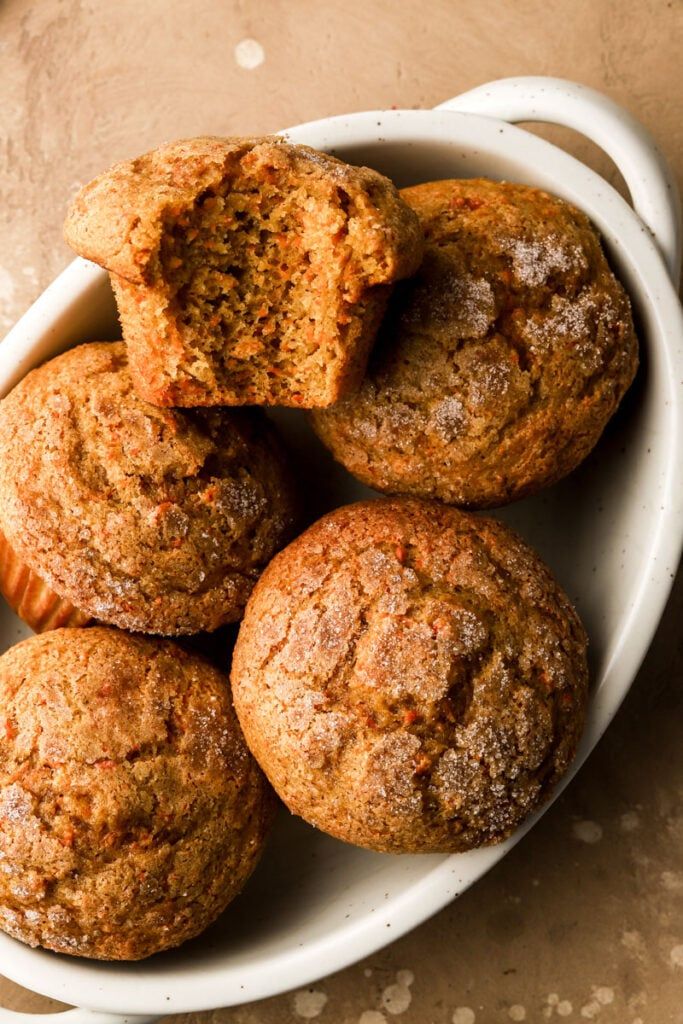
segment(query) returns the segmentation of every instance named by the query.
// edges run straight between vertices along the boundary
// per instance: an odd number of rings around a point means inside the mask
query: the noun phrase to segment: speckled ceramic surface
[[[678,875],[675,860],[666,861],[665,850],[652,842],[639,853],[638,838],[650,834],[649,821],[667,822],[670,835],[675,835],[675,796],[650,806],[645,780],[634,770],[629,791],[634,803],[624,804],[606,797],[596,783],[577,806],[577,820],[568,819],[540,848],[553,854],[540,860],[530,837],[506,860],[503,881],[499,870],[431,924],[393,948],[404,951],[402,964],[391,959],[391,951],[340,978],[256,1008],[233,1011],[220,1019],[275,1021],[319,1017],[355,1021],[367,1016],[361,1024],[375,1024],[383,1018],[405,1013],[404,1021],[434,1018],[468,1024],[475,1020],[542,1020],[552,1016],[610,1020],[663,1020],[647,1016],[647,1000],[656,997],[636,981],[649,965],[650,947],[639,928],[629,928],[628,914],[595,915],[597,894],[605,891],[591,872],[581,871],[581,856],[603,866],[603,884],[609,875],[608,837],[622,837],[616,849],[630,850],[643,878],[636,871],[635,884],[645,885],[653,870],[661,899],[655,914],[663,946],[659,955],[663,975],[668,979],[682,957],[671,906],[677,898]],[[558,496],[557,515],[564,514],[576,537],[586,524],[565,495]],[[588,907],[593,924],[582,939],[568,938],[581,907]],[[604,965],[585,954],[588,937],[601,934],[605,956]],[[564,975],[552,952],[561,943],[574,959],[571,975]],[[664,750],[671,731],[667,716],[653,715]],[[538,892],[536,907],[525,914],[517,901],[531,901],[527,891]],[[543,955],[532,956],[534,936],[546,936]],[[527,537],[539,542],[531,517],[521,522]],[[636,749],[659,753],[657,744],[643,736]],[[303,893],[296,888],[280,901],[299,905]],[[636,733],[629,732],[615,752],[620,755],[625,744],[633,751]],[[629,409],[623,427],[633,424],[636,435],[639,413]],[[573,559],[571,550],[559,554],[569,573]],[[630,876],[625,888],[615,890],[623,900],[635,881]],[[602,597],[597,584],[590,598],[598,608]],[[621,457],[616,444],[612,452],[605,448],[606,459]],[[565,821],[558,810],[552,810],[548,819]],[[655,692],[666,690],[663,671]],[[610,759],[602,761],[604,775],[609,776]],[[258,66],[241,68],[245,74],[258,73]],[[592,474],[600,479],[604,470],[597,464]],[[484,888],[484,894],[477,913],[476,896]],[[291,117],[278,119],[273,126],[295,120]],[[562,581],[571,589],[572,579],[568,573]],[[428,935],[427,946],[421,946],[419,935]],[[73,985],[64,997],[76,998]],[[538,903],[545,890],[549,904]],[[658,665],[667,664],[667,658],[660,654]],[[544,912],[544,905],[554,907],[554,913]],[[638,616],[641,630],[648,627]],[[647,614],[657,614],[648,604]],[[443,88],[433,101],[444,96]]]

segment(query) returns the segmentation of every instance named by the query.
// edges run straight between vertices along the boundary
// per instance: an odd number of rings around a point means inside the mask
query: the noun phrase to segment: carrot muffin
[[[113,960],[137,960],[185,942],[207,927],[241,889],[260,856],[274,809],[272,793],[246,746],[234,714],[226,678],[208,662],[169,641],[126,635],[108,627],[61,629],[24,641],[0,657],[0,928],[21,941],[71,955]]]
[[[326,406],[358,386],[388,295],[388,285],[418,268],[423,250],[419,220],[388,179],[368,168],[352,167],[333,157],[277,137],[225,139],[206,137],[175,142],[116,166],[86,186],[77,196],[66,219],[65,237],[74,250],[110,270],[135,384],[142,398],[161,406],[261,405]]]
[[[472,508],[497,506],[533,493],[566,475],[590,452],[634,377],[637,365],[637,345],[628,298],[608,266],[597,233],[583,213],[537,188],[482,180],[440,181],[404,189],[402,194],[419,215],[425,231],[427,253],[416,278],[397,289],[361,389],[329,409],[312,414],[315,429],[337,460],[368,486],[390,493],[409,493]]]
[[[210,630],[240,617],[248,595],[263,566],[290,537],[295,519],[295,497],[291,476],[275,432],[257,411],[215,409],[190,412],[162,410],[143,402],[134,391],[127,365],[125,346],[121,342],[82,344],[33,371],[0,403],[0,528],[13,555],[0,568],[8,600],[34,625],[43,621],[45,594],[36,603],[24,600],[29,586],[17,561],[84,616],[132,630],[172,636]]]
[[[534,552],[504,525],[419,499],[407,498],[360,503],[335,510],[313,525],[270,563],[252,594],[241,625],[233,661],[232,683],[235,705],[248,745],[289,810],[337,838],[374,850],[390,852],[458,852],[503,840],[549,795],[572,761],[583,726],[588,682],[585,633],[570,603]]]

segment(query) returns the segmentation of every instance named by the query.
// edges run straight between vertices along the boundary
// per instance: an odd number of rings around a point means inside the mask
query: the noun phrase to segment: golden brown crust
[[[352,167],[329,155],[276,137],[224,139],[205,137],[176,142],[115,167],[86,186],[76,197],[66,220],[65,237],[74,250],[106,267],[111,273],[136,384],[143,398],[160,405],[281,404],[305,407],[327,405],[359,384],[387,295],[387,285],[417,269],[423,250],[418,219],[388,179],[368,168]]]
[[[272,793],[245,745],[234,714],[225,677],[205,660],[168,641],[129,636],[112,629],[97,627],[86,630],[55,630],[17,645],[0,657],[0,927],[21,941],[69,954],[104,959],[136,960],[182,943],[207,927],[241,888],[258,860],[273,813]]]
[[[238,619],[257,576],[272,554],[290,538],[294,522],[296,501],[291,476],[275,432],[256,411],[207,410],[188,413],[160,410],[141,401],[132,387],[123,343],[93,343],[77,347],[29,374],[0,405],[0,527],[17,556],[55,592],[94,619],[137,631],[177,635],[209,630]]]
[[[502,524],[417,499],[388,499],[339,508],[314,524],[270,563],[250,598],[235,649],[231,679],[235,705],[247,742],[279,795],[292,811],[335,837],[373,849],[391,852],[461,851],[504,839],[547,797],[572,761],[583,725],[587,698],[586,637],[578,617],[546,567],[518,537]]]
[[[628,298],[608,266],[595,230],[582,212],[538,189],[482,180],[433,182],[402,190],[402,194],[419,215],[425,231],[426,256],[416,277],[396,290],[361,389],[333,407],[313,414],[315,430],[337,459],[365,484],[390,493],[410,493],[472,508],[496,506],[535,492],[569,473],[590,452],[634,377],[637,365],[637,345]]]

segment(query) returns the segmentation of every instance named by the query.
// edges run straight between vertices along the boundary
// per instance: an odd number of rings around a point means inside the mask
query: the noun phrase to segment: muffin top
[[[293,143],[280,136],[256,136],[234,137],[202,136],[172,141],[129,161],[119,162],[84,186],[75,197],[68,212],[64,228],[65,239],[75,251],[129,281],[146,284],[157,274],[160,251],[169,222],[188,204],[239,172],[242,162],[259,171],[264,184],[278,173],[286,173],[293,184],[331,181],[348,203],[358,204],[367,216],[353,225],[353,232],[362,233],[362,249],[368,257],[375,256],[375,276],[364,283],[380,283],[410,274],[421,251],[421,231],[414,215],[401,199],[393,181],[371,168],[353,165],[308,146]],[[349,289],[354,284],[352,273],[349,267]]]
[[[393,852],[455,852],[504,839],[550,792],[571,763],[583,725],[587,695],[586,636],[572,605],[534,552],[504,525],[431,502],[407,498],[361,503],[334,510],[315,524],[271,561],[250,598],[236,645],[231,676],[235,706],[249,746],[282,799],[294,813],[336,837],[377,850]]]
[[[98,620],[133,630],[171,635],[210,630],[240,617],[245,601],[263,565],[289,537],[295,518],[295,496],[291,478],[275,431],[257,411],[199,410],[195,411],[161,410],[143,402],[135,393],[128,371],[124,343],[87,343],[69,351],[28,374],[0,405],[0,528],[15,551],[55,592]]]
[[[232,706],[226,677],[204,659],[166,640],[132,636],[107,627],[56,630],[25,641],[0,656],[0,927],[22,941],[64,953],[106,959],[137,959],[184,942],[207,926],[238,891],[256,862],[273,812],[272,793],[244,743]]]
[[[363,482],[379,490],[433,497],[465,507],[493,507],[536,491],[565,475],[589,453],[633,378],[637,364],[637,347],[628,298],[608,266],[597,233],[584,214],[561,200],[531,187],[481,180],[437,181],[402,190],[402,195],[419,215],[425,232],[426,254],[417,276],[397,288],[361,389],[327,410],[313,412],[313,426],[335,457]]]

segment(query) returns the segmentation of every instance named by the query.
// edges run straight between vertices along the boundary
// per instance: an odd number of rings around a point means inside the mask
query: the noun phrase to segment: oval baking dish
[[[305,124],[285,133],[289,138],[377,168],[402,186],[438,178],[484,176],[527,183],[547,189],[582,208],[601,232],[611,260],[633,301],[642,345],[642,369],[619,414],[588,461],[567,480],[534,499],[518,503],[502,513],[540,551],[578,607],[590,634],[593,684],[588,724],[572,774],[578,769],[607,727],[629,688],[653,636],[676,572],[683,532],[683,320],[674,285],[680,270],[679,208],[675,187],[651,139],[629,115],[595,92],[560,80],[538,78],[495,81],[432,110],[396,110],[359,113]],[[170,1013],[209,1009],[270,996],[338,970],[403,934],[455,898],[509,851],[540,815],[500,846],[454,856],[391,857],[347,847],[283,815],[265,858],[244,894],[203,937],[175,951],[135,964],[89,962],[34,950],[0,934],[0,966],[7,978],[48,996],[97,1011],[74,1010],[49,1019],[103,1024],[139,1014],[139,1023]],[[117,336],[116,316],[106,272],[78,258],[44,293],[0,346],[0,394],[4,394],[32,367],[78,341]],[[507,122],[535,119],[567,125],[588,135],[614,158],[629,187],[635,210],[604,180],[556,147]],[[369,493],[345,476],[301,429],[297,413],[276,414],[294,443],[319,470],[327,492],[337,504]],[[23,636],[19,622],[4,607],[0,614],[0,650]],[[0,1010],[3,1021],[30,1018]]]

